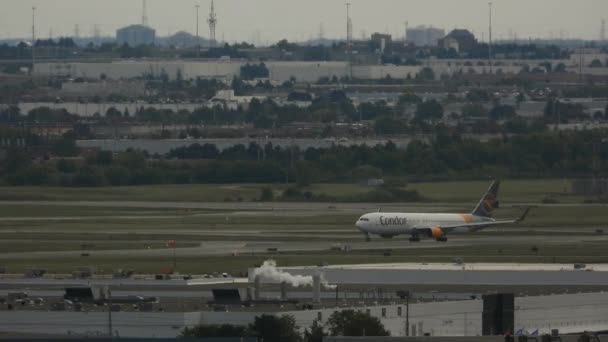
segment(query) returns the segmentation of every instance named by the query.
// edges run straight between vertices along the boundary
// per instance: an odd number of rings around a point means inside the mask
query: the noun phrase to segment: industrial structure
[[[431,26],[418,26],[411,28],[408,27],[406,31],[406,41],[413,44],[417,46],[437,46],[439,40],[445,37],[445,29],[436,28]]]

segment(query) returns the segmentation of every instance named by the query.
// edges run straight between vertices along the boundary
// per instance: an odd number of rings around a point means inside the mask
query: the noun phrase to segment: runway
[[[446,244],[430,240],[417,243],[411,243],[404,237],[387,240],[380,239],[367,242],[362,239],[355,242],[329,238],[325,241],[319,241],[318,237],[312,241],[271,240],[276,236],[263,234],[263,238],[269,238],[269,240],[255,241],[226,241],[218,240],[201,242],[199,247],[176,248],[176,256],[181,257],[214,256],[225,256],[290,252],[328,252],[337,245],[350,247],[351,253],[359,251],[380,251],[410,249],[434,249],[473,246],[498,246],[514,244],[523,244],[527,245],[540,244],[557,244],[608,243],[608,237],[570,236],[502,236],[498,237],[485,236],[481,237],[473,235],[469,236],[453,236]],[[97,257],[135,257],[158,256],[165,257],[173,250],[166,248],[143,248],[139,249],[114,249],[89,251],[88,253]],[[73,251],[45,251],[0,253],[0,259],[9,260],[28,258],[43,259],[80,258],[83,251],[78,249]],[[293,237],[286,233],[280,237]],[[244,238],[248,236],[240,236]]]

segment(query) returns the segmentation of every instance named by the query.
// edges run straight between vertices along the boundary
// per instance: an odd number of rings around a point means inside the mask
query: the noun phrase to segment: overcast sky
[[[275,42],[283,37],[293,41],[319,37],[321,30],[327,38],[345,38],[345,0],[216,0],[216,9],[218,16],[217,38],[231,42],[236,41]],[[53,37],[73,35],[78,24],[81,36],[91,36],[96,24],[103,35],[114,35],[117,28],[142,21],[142,0],[0,0],[0,38],[31,37],[31,6],[37,6],[37,37],[47,38],[52,31]],[[465,28],[472,30],[479,39],[488,37],[488,0],[349,0],[352,4],[351,11],[355,39],[376,32],[386,32],[403,38],[406,20],[409,26],[431,25],[446,29]],[[494,0],[494,35],[496,39],[513,37],[574,38],[599,39],[601,19],[608,16],[608,0]],[[201,36],[208,36],[208,28],[205,21],[211,0],[147,0],[149,23],[162,36],[182,30],[194,33],[196,25],[195,4],[201,5]]]

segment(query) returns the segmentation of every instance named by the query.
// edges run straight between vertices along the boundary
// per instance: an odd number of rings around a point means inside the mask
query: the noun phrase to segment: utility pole
[[[489,53],[488,57],[490,74],[494,73],[493,72],[492,57],[492,7],[493,3],[489,2],[488,4],[489,8],[489,43],[488,47]]]
[[[197,48],[197,58],[200,58],[200,52],[201,48],[199,30],[199,13],[200,5],[197,4],[195,7],[196,7],[196,30]]]
[[[410,295],[410,291],[407,291],[406,296],[406,333],[406,337],[409,337],[410,336],[410,332],[409,315],[409,305]]]
[[[148,26],[147,6],[147,2],[146,0],[142,0],[142,25],[144,26]]]
[[[35,54],[36,36],[35,23],[36,7],[32,7],[32,44],[31,48],[32,58],[32,68],[31,73],[33,77],[33,73],[35,65]]]
[[[109,286],[107,286],[106,289],[107,295],[108,315],[108,335],[112,340],[113,338],[113,332],[112,313],[112,312],[111,291]]]
[[[350,3],[346,3],[346,9],[347,21],[346,19],[347,28],[346,51],[348,56],[349,72],[349,77],[352,81],[353,76],[352,55],[352,41],[351,43],[352,37],[352,24],[350,16],[350,8],[351,4]]]
[[[583,55],[584,49],[582,46],[579,50],[579,83],[582,84],[583,80],[583,67],[584,59]]]

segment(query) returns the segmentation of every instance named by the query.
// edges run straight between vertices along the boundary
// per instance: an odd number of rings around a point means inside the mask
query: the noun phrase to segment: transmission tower
[[[208,22],[210,31],[210,44],[213,48],[216,44],[216,35],[217,17],[214,6],[214,0],[211,0],[211,5]]]
[[[144,26],[148,26],[148,22],[147,7],[147,2],[146,0],[142,0],[142,25]]]
[[[76,24],[74,28],[74,38],[76,39],[80,38],[80,29],[79,24]]]
[[[601,42],[605,42],[606,40],[606,19],[602,19],[601,24],[600,36],[600,40]]]

